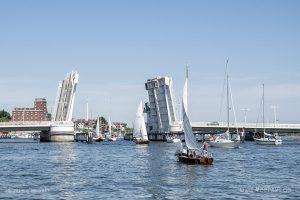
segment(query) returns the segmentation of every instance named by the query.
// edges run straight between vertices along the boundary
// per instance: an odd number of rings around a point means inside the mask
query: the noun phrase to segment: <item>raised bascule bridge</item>
[[[172,78],[168,77],[158,77],[160,76],[150,79],[145,82],[145,88],[148,93],[148,101],[145,105],[144,111],[147,115],[147,129],[148,135],[150,140],[165,141],[168,135],[183,135],[182,124],[179,118],[179,113],[178,104],[175,97]],[[248,140],[253,139],[253,134],[257,132],[262,133],[265,126],[266,131],[270,133],[276,132],[280,134],[299,133],[300,131],[300,124],[283,124],[265,123],[264,125],[261,123],[238,123],[234,124],[230,124],[230,130],[233,134],[238,131],[244,131]],[[194,134],[204,137],[205,134],[217,134],[225,132],[228,128],[227,127],[227,123],[223,122],[191,122]]]
[[[76,71],[72,71],[71,73],[66,76],[64,80],[59,83],[57,94],[53,111],[51,121],[32,121],[34,122],[26,121],[16,121],[12,122],[0,123],[0,132],[8,131],[40,131],[40,141],[45,142],[74,142],[74,124],[72,120],[73,110],[76,91],[76,87],[79,79],[79,75]]]

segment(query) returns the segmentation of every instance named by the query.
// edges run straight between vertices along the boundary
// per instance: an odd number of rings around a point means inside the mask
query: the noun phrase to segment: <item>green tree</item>
[[[4,110],[0,111],[0,122],[7,122],[11,120],[11,116],[10,113],[9,113],[3,109]]]

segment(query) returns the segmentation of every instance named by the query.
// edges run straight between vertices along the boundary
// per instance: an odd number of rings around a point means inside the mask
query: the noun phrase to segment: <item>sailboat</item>
[[[262,85],[263,89],[262,99],[263,109],[263,137],[259,138],[258,137],[254,137],[254,139],[257,144],[264,145],[278,145],[282,144],[282,139],[276,134],[270,134],[266,133],[265,128],[265,121],[264,117],[265,113],[264,107],[265,102],[264,97],[264,84]],[[276,124],[276,121],[275,122]]]
[[[212,164],[214,159],[213,159],[212,155],[209,155],[207,151],[206,142],[203,149],[203,150],[200,155],[197,155],[197,153],[202,148],[198,148],[197,142],[192,130],[192,129],[187,113],[187,102],[188,96],[187,98],[188,82],[188,69],[186,69],[187,73],[186,74],[186,78],[183,91],[182,106],[183,121],[184,135],[186,148],[183,148],[177,151],[175,154],[180,162],[188,164],[197,164],[210,165]]]
[[[105,140],[104,139],[101,133],[100,134],[100,130],[99,125],[100,125],[99,120],[99,116],[97,119],[96,127],[95,138],[94,136],[93,141],[98,142]]]
[[[141,101],[138,107],[136,115],[136,118],[134,122],[133,131],[133,139],[136,144],[149,144],[149,142],[146,128],[145,121],[143,113],[143,105],[142,101]]]
[[[116,141],[117,139],[117,138],[112,136],[111,122],[110,115],[108,119],[109,130],[109,134],[108,141]]]
[[[209,142],[210,146],[214,147],[229,148],[239,148],[239,147],[241,143],[240,136],[237,129],[237,135],[235,139],[232,139],[230,133],[230,127],[229,112],[230,108],[229,103],[229,78],[227,64],[228,66],[228,61],[227,59],[226,66],[226,74],[227,92],[227,99],[226,97],[227,103],[227,108],[226,106],[227,112],[227,131],[224,133],[217,136],[211,140]]]

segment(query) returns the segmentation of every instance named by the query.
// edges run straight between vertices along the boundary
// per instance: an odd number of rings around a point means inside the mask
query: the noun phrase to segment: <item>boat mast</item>
[[[263,90],[263,94],[262,98],[264,99],[262,99],[263,103],[262,101],[263,105],[263,130],[265,134],[265,103],[264,94],[265,96],[264,91],[264,83],[262,84]]]
[[[186,64],[186,81],[187,83],[186,84],[188,84],[188,74],[189,74],[189,67],[188,64]],[[188,101],[186,101],[186,108],[185,109],[186,109],[186,113],[188,113]],[[187,91],[187,96],[188,96],[188,91]],[[187,88],[188,88],[188,85],[187,85]],[[187,89],[188,90],[188,89]],[[187,97],[188,98],[188,97]]]
[[[230,125],[229,120],[230,120],[229,109],[230,111],[229,102],[229,82],[228,67],[228,60],[227,58],[226,65],[226,75],[227,91],[227,129],[229,133],[230,127],[229,129]]]

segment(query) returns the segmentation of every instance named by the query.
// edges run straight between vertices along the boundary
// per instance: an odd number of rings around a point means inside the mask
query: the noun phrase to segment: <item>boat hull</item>
[[[263,145],[280,145],[282,144],[282,140],[280,139],[274,139],[262,138],[258,138],[260,139],[255,138],[254,141],[255,139],[256,144]]]
[[[93,141],[96,142],[101,142],[105,140],[102,138],[93,138]]]
[[[137,144],[149,144],[149,140],[135,140],[134,142]]]
[[[212,165],[214,160],[212,157],[201,157],[203,156],[197,157],[190,157],[183,155],[178,155],[178,158],[180,162],[187,164],[193,164],[208,165]]]
[[[230,141],[232,140],[224,142],[220,141],[210,141],[209,143],[211,147],[224,148],[239,148],[241,141]]]
[[[108,141],[116,141],[118,139],[116,138],[109,138]]]

